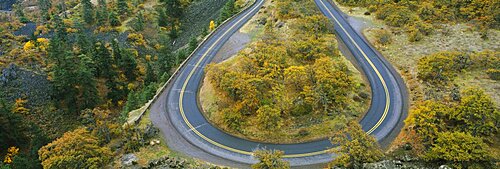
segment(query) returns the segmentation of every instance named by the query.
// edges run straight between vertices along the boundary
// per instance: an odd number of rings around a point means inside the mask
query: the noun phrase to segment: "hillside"
[[[14,4],[13,13],[0,13],[0,34],[3,38],[0,44],[0,114],[0,136],[0,158],[5,159],[0,162],[0,168],[71,168],[80,163],[85,163],[88,167],[123,166],[122,155],[135,154],[140,166],[148,166],[153,160],[160,165],[211,166],[202,162],[178,156],[170,152],[164,143],[159,144],[160,137],[149,121],[143,122],[136,126],[122,126],[129,116],[129,112],[142,106],[154,95],[158,87],[170,77],[170,73],[181,63],[207,33],[210,20],[223,20],[234,14],[221,10],[227,4],[227,0],[173,1],[143,0],[139,1],[111,0],[82,1],[32,0]],[[86,159],[71,159],[62,157],[74,157],[81,153],[93,156],[99,160],[91,162]],[[150,145],[150,140],[159,141],[155,146]],[[50,147],[58,147],[61,152],[56,152]],[[11,1],[1,1],[2,7]],[[73,147],[74,143],[83,147]],[[75,142],[66,142],[67,138]]]
[[[496,72],[500,69],[500,52],[499,47],[500,32],[498,28],[499,21],[494,19],[499,13],[491,10],[500,7],[498,3],[491,1],[474,2],[473,4],[462,3],[453,7],[441,4],[437,1],[427,1],[417,4],[410,2],[372,4],[338,0],[342,10],[348,14],[354,16],[353,22],[359,26],[365,28],[362,32],[390,63],[394,65],[403,76],[410,92],[410,100],[411,104],[410,113],[404,129],[393,144],[390,150],[397,160],[409,155],[419,157],[411,161],[421,161],[433,164],[447,164],[457,167],[471,167],[490,168],[500,151],[498,143],[498,120],[500,116],[500,88]],[[482,146],[480,151],[487,151],[492,153],[477,154],[469,154],[461,160],[451,160],[456,155],[450,155],[445,152],[437,152],[438,146],[449,152],[461,151],[467,148],[463,145],[455,145],[457,149],[448,149],[450,145],[436,144],[437,140],[443,142],[444,137],[450,140],[459,138],[480,140]],[[391,24],[392,19],[403,17],[398,15],[412,16],[408,22],[397,22],[403,24],[399,25]],[[467,159],[474,159],[479,160],[477,156],[481,155],[487,162],[482,165],[472,162],[458,162]],[[488,132],[479,134],[478,128],[487,128]],[[404,150],[409,145],[413,146],[413,150]],[[470,8],[475,8],[478,12],[470,12]],[[398,10],[408,10],[404,13],[399,13]],[[456,133],[467,133],[464,137]],[[393,10],[385,10],[390,7],[396,8]],[[447,13],[442,10],[455,11]],[[481,117],[480,120],[473,117]]]

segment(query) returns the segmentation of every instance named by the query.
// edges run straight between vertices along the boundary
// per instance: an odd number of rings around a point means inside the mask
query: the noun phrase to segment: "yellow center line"
[[[237,25],[243,20],[256,10],[260,4],[259,4],[234,24],[219,37],[207,50],[198,61],[184,82],[184,83],[180,92],[179,103],[180,112],[182,117],[184,121],[191,130],[197,135],[206,141],[216,146],[230,151],[247,155],[253,155],[253,152],[246,151],[237,149],[224,145],[212,140],[196,130],[186,117],[183,107],[183,102],[184,92],[190,79],[199,65],[202,61],[215,46],[219,41]],[[379,126],[382,122],[386,115],[388,111],[389,103],[389,96],[386,84],[382,77],[377,69],[366,55],[338,21],[335,17],[322,1],[320,1],[330,14],[341,27],[351,40],[362,53],[366,59],[370,64],[377,74],[383,85],[386,92],[386,96],[387,100],[386,108],[383,116],[375,126],[371,130],[367,132],[369,134]],[[312,156],[327,153],[329,150],[321,150],[323,151],[311,152],[312,153],[292,154],[285,155],[282,157],[287,158],[301,157]],[[261,1],[260,3],[265,2]]]
[[[378,128],[385,119],[389,110],[390,101],[390,97],[389,93],[388,88],[384,79],[377,68],[375,66],[365,53],[354,40],[342,25],[333,14],[327,7],[323,1],[322,0],[320,1],[324,7],[335,21],[341,28],[353,43],[356,47],[362,54],[367,61],[368,61],[370,65],[376,73],[382,84],[385,92],[386,98],[386,103],[384,111],[382,116],[376,124],[368,131],[367,130],[367,134],[370,134]]]

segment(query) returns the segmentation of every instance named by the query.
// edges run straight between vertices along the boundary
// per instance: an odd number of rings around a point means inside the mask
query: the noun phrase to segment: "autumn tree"
[[[438,134],[436,141],[432,145],[429,151],[425,156],[425,159],[431,161],[437,161],[441,160],[453,162],[455,166],[460,167],[467,167],[473,163],[482,162],[482,165],[490,166],[486,168],[490,168],[493,165],[489,164],[492,159],[488,145],[484,143],[482,139],[463,132],[444,132]]]
[[[450,113],[450,117],[453,124],[459,131],[466,132],[474,136],[491,136],[498,132],[499,123],[498,122],[500,119],[500,112],[495,106],[493,101],[489,95],[485,94],[482,90],[475,88],[470,88],[462,92],[463,97],[461,99],[460,103],[457,105],[455,110]]]
[[[83,123],[88,127],[87,129],[95,136],[105,143],[109,143],[111,141],[112,137],[111,128],[113,124],[112,122],[111,115],[111,111],[107,109],[99,108],[94,108],[93,110],[89,109],[86,109],[81,112],[81,115]]]
[[[252,169],[289,169],[290,167],[290,163],[282,159],[283,154],[285,153],[283,151],[275,150],[258,150],[253,153],[253,156],[259,160],[260,161],[252,165]]]
[[[67,132],[61,137],[41,148],[38,152],[40,161],[41,161],[44,168],[102,168],[110,162],[112,155],[112,153],[109,148],[100,146],[99,140],[95,136],[91,135],[87,129],[83,128],[80,128],[73,131]]]
[[[320,105],[318,105],[320,109],[323,113],[340,113],[335,111],[346,109],[343,104],[348,100],[346,96],[348,91],[352,90],[352,81],[351,77],[346,74],[347,70],[346,65],[336,66],[330,58],[325,57],[317,60],[314,65],[314,78],[316,82],[315,93]]]
[[[259,126],[263,127],[265,129],[271,129],[271,130],[275,129],[279,129],[282,125],[281,111],[273,106],[268,105],[264,105],[257,110],[257,118],[260,124]]]
[[[452,80],[453,80],[457,73],[470,66],[470,60],[468,56],[464,56],[462,53],[456,52],[440,52],[430,55],[426,56],[420,59],[419,59],[417,67],[418,69],[418,78],[435,85],[441,85],[446,84]]]
[[[350,121],[344,129],[343,129],[332,138],[332,143],[335,145],[339,145],[339,148],[333,151],[339,155],[334,161],[332,161],[330,165],[334,166],[338,166],[348,168],[361,168],[363,163],[370,163],[380,161],[384,156],[379,146],[374,137],[370,136],[364,132],[358,122],[354,121]]]
[[[415,130],[418,135],[427,143],[432,143],[438,134],[439,132],[443,132],[447,127],[446,122],[448,117],[450,113],[449,106],[443,104],[438,102],[432,101],[423,101],[425,102],[418,103],[415,108],[411,110],[410,117],[407,118],[406,122],[411,129]]]

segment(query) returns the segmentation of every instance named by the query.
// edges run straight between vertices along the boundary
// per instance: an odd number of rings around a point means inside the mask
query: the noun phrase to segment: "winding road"
[[[258,148],[275,149],[285,151],[284,157],[294,166],[322,163],[332,160],[332,155],[327,151],[334,146],[326,139],[304,143],[292,144],[273,144],[261,143],[247,140],[230,135],[212,126],[202,114],[197,98],[200,86],[204,77],[204,69],[228,39],[259,11],[265,0],[257,0],[253,5],[222,25],[206,39],[183,65],[162,94],[165,99],[159,99],[155,102],[164,102],[159,110],[151,110],[152,114],[164,115],[182,138],[177,140],[188,142],[205,152],[224,159],[248,164],[257,162],[252,156],[252,152]],[[372,102],[370,108],[360,123],[365,131],[373,136],[380,142],[394,139],[390,135],[399,132],[399,127],[407,111],[406,88],[399,75],[383,57],[357,32],[349,25],[344,16],[333,4],[330,0],[314,0],[320,11],[334,23],[337,36],[346,46],[355,59],[356,63],[364,73],[372,89]]]

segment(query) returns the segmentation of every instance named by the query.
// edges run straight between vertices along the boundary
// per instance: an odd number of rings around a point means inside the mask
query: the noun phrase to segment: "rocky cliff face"
[[[0,10],[6,10],[10,11],[12,9],[12,5],[17,2],[15,1],[17,0],[1,0],[0,3]]]

